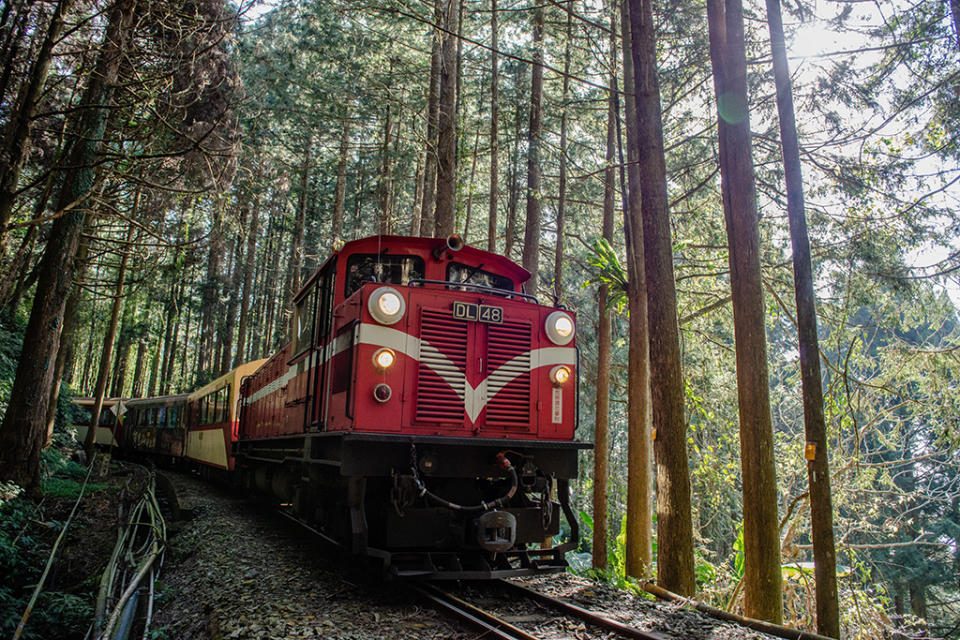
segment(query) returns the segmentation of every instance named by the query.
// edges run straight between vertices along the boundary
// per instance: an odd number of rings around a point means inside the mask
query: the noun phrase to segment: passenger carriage
[[[261,359],[238,366],[187,396],[187,409],[188,413],[184,457],[205,467],[228,471],[234,469],[233,447],[237,443],[240,394],[240,388],[243,378],[255,371],[267,361]]]
[[[158,461],[169,462],[179,459],[184,455],[187,425],[187,401],[189,394],[179,394],[130,400],[126,401],[123,442],[120,448],[125,452],[142,456],[156,456]]]

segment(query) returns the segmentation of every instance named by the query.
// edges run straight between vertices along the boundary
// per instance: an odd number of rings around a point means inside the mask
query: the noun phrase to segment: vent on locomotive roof
[[[416,414],[417,420],[444,423],[453,422],[460,423],[464,421],[465,372],[467,356],[467,323],[463,320],[455,320],[450,311],[431,309],[421,309],[421,335],[418,374]]]
[[[487,325],[487,388],[489,400],[487,405],[486,422],[493,425],[528,425],[530,420],[531,390],[530,356],[531,324],[522,322],[505,322],[498,325]]]

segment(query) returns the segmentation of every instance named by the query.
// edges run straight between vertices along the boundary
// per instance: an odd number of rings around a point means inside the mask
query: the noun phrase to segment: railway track
[[[552,610],[555,616],[542,615],[542,622],[556,624],[558,616],[597,628],[597,635],[609,636],[609,632],[615,633],[618,637],[642,640],[668,640],[667,636],[629,626],[572,604],[507,581],[499,580],[488,584],[511,598],[514,604],[517,598],[538,603],[543,609]],[[415,591],[434,606],[462,621],[481,630],[484,638],[494,638],[500,640],[541,640],[542,636],[535,635],[501,616],[477,606],[450,592],[428,583],[420,583],[413,586]],[[531,622],[533,617],[527,616]]]

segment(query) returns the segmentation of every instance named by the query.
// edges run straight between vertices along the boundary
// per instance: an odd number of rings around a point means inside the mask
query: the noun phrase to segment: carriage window
[[[205,425],[225,422],[229,419],[228,402],[229,404],[230,386],[229,384],[200,398],[198,402],[198,421],[200,425]]]
[[[479,266],[474,267],[459,263],[453,262],[447,266],[447,280],[451,282],[467,283],[496,288],[510,291],[514,291],[514,283],[510,278],[483,270]]]
[[[345,285],[345,293],[348,297],[365,283],[373,281],[390,284],[405,285],[412,279],[423,278],[425,273],[425,266],[424,261],[421,257],[406,255],[372,254],[352,254],[347,261],[347,274]]]

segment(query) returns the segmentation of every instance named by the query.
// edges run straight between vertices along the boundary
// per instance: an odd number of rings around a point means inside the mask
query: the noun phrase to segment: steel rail
[[[501,640],[540,640],[540,639],[513,625],[432,585],[424,583],[410,585],[412,589],[434,605],[462,620],[484,631],[483,638],[495,638]]]
[[[616,633],[623,636],[643,640],[667,640],[668,636],[654,632],[646,631],[626,625],[607,617],[595,613],[566,601],[557,599],[523,586],[504,580],[498,580],[498,584],[506,587],[528,598],[539,602],[549,607],[560,610],[587,623]]]

